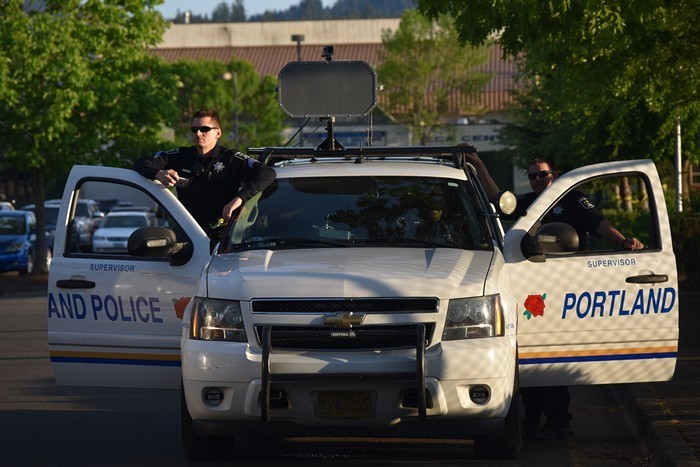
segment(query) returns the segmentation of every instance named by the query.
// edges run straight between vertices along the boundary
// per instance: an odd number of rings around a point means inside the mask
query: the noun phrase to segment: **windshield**
[[[484,221],[484,215],[480,214],[468,183],[459,180],[423,177],[384,177],[325,177],[278,179],[261,194],[248,201],[222,243],[222,251],[236,251],[241,249],[368,246],[437,247],[468,249],[491,249],[492,245]]]
[[[45,222],[47,226],[55,226],[57,222],[59,207],[55,206],[45,206]]]
[[[25,220],[24,217],[14,216],[0,216],[0,234],[5,235],[13,235],[24,234],[26,230]]]
[[[76,207],[75,216],[78,217],[82,217],[89,218],[90,214],[87,203],[78,203]]]

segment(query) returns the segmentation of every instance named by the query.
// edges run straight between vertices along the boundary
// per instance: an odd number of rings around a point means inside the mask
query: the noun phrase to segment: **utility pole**
[[[223,74],[222,78],[227,81],[233,81],[233,94],[234,116],[234,144],[237,151],[238,149],[239,136],[238,125],[238,97],[237,74],[235,70],[231,72],[228,71]]]
[[[676,171],[676,206],[677,212],[683,212],[683,201],[682,197],[683,193],[683,172],[681,152],[681,126],[680,117],[677,117],[676,134],[676,149],[675,153]]]
[[[297,61],[302,62],[301,42],[305,41],[305,36],[302,34],[293,34],[291,37],[291,41],[296,42],[297,56]],[[298,143],[300,147],[303,143],[303,123],[300,123],[298,138]]]

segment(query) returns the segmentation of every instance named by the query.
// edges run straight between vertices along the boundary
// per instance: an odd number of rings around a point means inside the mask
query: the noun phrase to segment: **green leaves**
[[[8,159],[21,168],[36,168],[45,170],[52,176],[63,174],[75,163],[118,163],[121,158],[134,157],[120,151],[134,148],[130,142],[135,131],[144,139],[156,139],[161,125],[174,112],[174,82],[161,72],[162,64],[149,55],[147,47],[160,41],[166,24],[153,7],[154,1],[47,1],[45,10],[23,11],[21,1],[7,0],[0,25],[0,35],[4,46],[0,54],[0,63],[12,63],[10,67],[0,67],[0,74],[5,84],[0,87],[0,120],[7,126],[0,136],[0,140]]]
[[[682,118],[684,156],[697,160],[700,141],[699,89],[700,82],[697,64],[700,57],[700,42],[695,31],[700,14],[700,4],[696,1],[627,0],[618,2],[591,0],[541,2],[537,0],[418,0],[419,10],[433,19],[445,13],[454,17],[460,39],[468,43],[480,44],[496,31],[506,54],[521,59],[521,87],[517,92],[515,115],[518,121],[503,134],[507,143],[516,146],[514,155],[523,161],[536,154],[544,154],[570,166],[615,159],[649,157],[659,160],[673,158],[676,119]]]
[[[386,31],[382,39],[386,50],[377,69],[379,81],[384,87],[380,100],[383,110],[399,122],[410,125],[420,144],[425,144],[435,127],[445,115],[456,110],[450,101],[457,93],[461,98],[459,105],[464,112],[479,113],[484,110],[467,105],[468,97],[480,93],[491,76],[477,71],[477,67],[487,60],[487,47],[461,47],[450,18],[443,16],[432,22],[421,16],[414,10],[406,10],[397,31]]]

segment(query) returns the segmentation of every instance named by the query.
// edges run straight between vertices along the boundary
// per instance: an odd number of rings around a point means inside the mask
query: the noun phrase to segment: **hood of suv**
[[[246,300],[269,297],[313,297],[317,298],[422,296],[443,298],[477,296],[483,294],[485,280],[493,255],[493,251],[467,251],[459,249],[383,248],[325,248],[321,249],[269,250],[256,250],[233,254],[215,255],[206,274],[209,298]]]

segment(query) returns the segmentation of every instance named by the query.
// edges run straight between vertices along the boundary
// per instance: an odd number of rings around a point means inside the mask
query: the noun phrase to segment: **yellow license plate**
[[[321,418],[370,418],[370,392],[342,392],[321,392],[319,395],[319,414]]]

